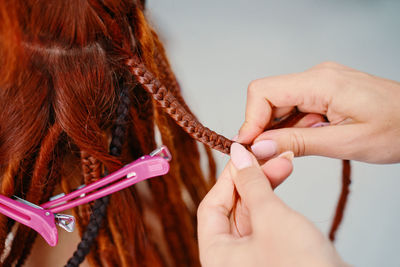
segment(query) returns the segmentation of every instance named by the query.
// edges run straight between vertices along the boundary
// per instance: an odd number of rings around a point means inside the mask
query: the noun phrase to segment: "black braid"
[[[68,267],[78,266],[82,263],[86,256],[90,251],[91,246],[94,240],[97,236],[100,228],[102,224],[104,218],[106,214],[107,208],[109,202],[110,196],[106,196],[95,201],[93,207],[93,211],[90,217],[90,219],[81,241],[78,245],[76,250],[73,255],[68,261],[66,265]]]
[[[78,245],[77,249],[67,263],[66,266],[69,267],[79,266],[88,254],[93,243],[98,234],[100,228],[107,211],[107,207],[111,196],[106,196],[95,201],[90,219],[81,241]],[[120,95],[120,102],[117,109],[117,116],[112,134],[112,138],[109,150],[110,150],[109,154],[117,157],[121,155],[123,143],[125,138],[126,123],[129,115],[129,108],[130,104],[129,91],[131,87],[124,83]]]

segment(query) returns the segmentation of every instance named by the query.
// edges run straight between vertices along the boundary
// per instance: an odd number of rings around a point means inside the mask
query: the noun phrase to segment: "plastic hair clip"
[[[99,180],[86,186],[81,186],[76,190],[68,194],[62,194],[52,197],[50,201],[38,206],[16,196],[9,198],[0,194],[0,213],[5,215],[37,231],[45,240],[51,246],[55,246],[58,241],[58,233],[56,224],[67,231],[73,232],[75,224],[75,219],[72,215],[60,214],[59,212],[90,202],[123,189],[144,180],[154,177],[164,175],[169,171],[169,162],[171,159],[171,154],[165,145],[150,153],[150,155],[143,156],[135,161]]]

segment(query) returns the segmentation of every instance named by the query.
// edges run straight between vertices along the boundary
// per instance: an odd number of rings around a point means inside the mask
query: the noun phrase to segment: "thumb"
[[[273,152],[275,156],[286,151],[293,151],[296,156],[313,155],[317,155],[335,158],[346,159],[358,159],[357,153],[359,149],[358,147],[364,140],[368,140],[368,132],[365,125],[359,123],[355,124],[335,125],[315,128],[286,128],[267,131],[258,136],[251,147],[254,154],[258,159],[263,159],[271,157],[271,146],[274,147]]]
[[[242,200],[251,211],[257,210],[265,205],[269,201],[274,194],[268,179],[264,174],[255,157],[241,145],[237,143],[233,143],[231,147],[231,163],[230,165],[231,177]]]

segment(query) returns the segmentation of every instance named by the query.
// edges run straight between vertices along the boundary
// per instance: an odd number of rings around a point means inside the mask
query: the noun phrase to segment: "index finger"
[[[327,90],[330,86],[326,76],[321,74],[318,70],[307,71],[307,72],[263,78],[252,82],[249,86],[247,96],[245,121],[239,132],[238,142],[247,144],[253,141],[255,137],[262,133],[270,122],[274,108],[288,108],[297,106],[298,109],[303,112],[325,114],[329,103],[329,90]]]

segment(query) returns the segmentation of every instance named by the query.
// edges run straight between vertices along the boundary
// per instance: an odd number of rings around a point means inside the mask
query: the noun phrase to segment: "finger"
[[[275,188],[288,178],[291,173],[293,169],[292,158],[293,160],[293,152],[289,151],[283,153],[279,156],[268,161],[261,166],[262,170],[269,180],[271,184],[272,188]]]
[[[270,140],[263,138],[262,140],[256,137],[256,141],[251,147],[252,151],[258,160],[266,161],[277,155],[278,155],[278,147],[276,141]],[[318,114],[308,114],[301,119],[292,127],[297,128],[313,127],[319,124],[320,125],[325,123],[324,117]]]
[[[207,245],[221,235],[225,235],[230,234],[230,224],[229,217],[233,204],[234,185],[230,177],[229,162],[217,180],[216,184],[213,187],[208,193],[200,204],[197,212],[198,226],[198,236],[200,249]]]
[[[277,155],[278,155],[278,149],[277,144],[275,141],[266,139],[260,140],[256,139],[257,141],[251,147],[251,149],[254,154],[258,160],[262,160],[266,161]],[[312,127],[315,125],[320,124],[325,121],[323,117],[324,116],[322,116],[318,114],[308,114],[305,116],[296,123],[293,127],[297,128],[306,127]]]
[[[287,128],[268,131],[265,132],[256,138],[254,146],[261,141],[268,143],[272,143],[276,144],[276,155],[285,151],[293,151],[295,156],[312,155],[317,155],[343,159],[351,159],[362,160],[362,152],[359,147],[360,142],[370,140],[369,131],[365,124],[357,123],[358,124],[337,125],[315,128]]]
[[[230,170],[232,179],[241,198],[250,211],[255,212],[264,205],[264,203],[268,202],[273,194],[273,192],[270,184],[254,156],[250,153],[241,145],[235,142],[231,147],[231,162],[232,162]]]
[[[306,72],[272,77],[257,80],[251,83],[248,88],[245,121],[239,132],[238,142],[245,143],[250,143],[258,135],[263,131],[270,121],[273,107],[292,107],[297,106],[300,111],[308,113],[312,113],[325,114],[328,108],[334,86],[329,75],[316,71],[310,71]]]
[[[292,161],[293,157],[293,152],[289,151],[280,155],[279,157],[272,159],[261,166],[265,176],[265,179],[269,179],[272,186],[274,188],[280,184],[289,176],[293,169]],[[235,208],[235,217],[231,216],[231,221],[236,220],[230,223],[235,225],[232,230],[232,234],[235,236],[241,236],[241,237],[249,235],[252,233],[251,221],[250,214],[246,205],[244,205],[240,198]]]
[[[239,131],[238,139],[237,141],[241,143],[248,144],[254,139],[254,137],[263,132],[266,127],[270,121],[272,116],[273,106],[269,103],[267,99],[261,95],[259,91],[255,91],[258,86],[254,85],[255,81],[248,86],[247,99],[245,117],[245,121],[241,127]]]

